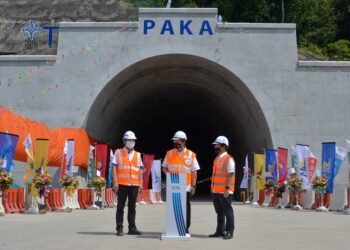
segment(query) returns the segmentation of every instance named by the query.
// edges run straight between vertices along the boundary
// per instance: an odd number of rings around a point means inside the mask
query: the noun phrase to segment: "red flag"
[[[66,159],[66,154],[63,154],[62,160],[61,171],[60,175],[61,179],[63,179],[66,173],[66,166],[67,168]]]
[[[287,177],[287,171],[288,153],[288,149],[278,147],[280,148],[277,149],[278,153],[278,170],[279,176],[278,183],[282,183],[282,182],[286,181]]]
[[[144,165],[143,178],[143,189],[148,189],[149,182],[151,170],[153,162],[155,155],[149,154],[144,154],[143,161]]]
[[[95,158],[95,176],[100,176],[106,178],[106,172],[108,164],[108,145],[104,144],[97,144],[95,150],[96,157]]]
[[[309,181],[310,184],[312,179],[312,178],[316,169],[317,164],[317,160],[316,157],[312,156],[311,156],[307,158],[307,164],[309,176],[308,175]]]
[[[66,141],[63,149],[63,151],[62,158],[60,178],[62,179],[64,178],[66,174],[67,164],[67,143]]]

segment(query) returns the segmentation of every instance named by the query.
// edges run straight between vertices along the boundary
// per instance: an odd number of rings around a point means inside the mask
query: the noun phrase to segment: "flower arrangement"
[[[79,185],[79,182],[76,177],[67,175],[60,180],[61,185],[62,185],[69,196],[73,196],[75,192]]]
[[[325,190],[328,183],[328,181],[327,177],[323,176],[317,176],[313,178],[312,183],[313,189],[314,189],[316,194],[323,194]]]
[[[50,174],[46,172],[47,173],[38,173],[33,177],[32,181],[33,185],[37,190],[40,198],[44,197],[42,196],[47,196],[48,192],[48,187],[51,183],[52,182],[52,178]]]
[[[288,181],[288,185],[289,189],[290,189],[295,192],[297,192],[301,190],[302,184],[302,179],[296,176],[291,176]]]
[[[264,186],[266,191],[272,191],[274,188],[274,184],[272,180],[270,180],[266,182]]]
[[[96,178],[95,176],[91,183],[91,185],[94,189],[96,192],[97,198],[98,198],[97,202],[95,202],[96,205],[97,203],[100,208],[102,206],[102,202],[100,202],[100,198],[102,195],[102,189],[106,187],[106,179],[102,177],[97,176]]]
[[[285,182],[284,182],[277,184],[274,188],[274,190],[278,198],[282,198],[283,193],[285,192],[287,187],[287,183]]]
[[[4,170],[0,170],[0,190],[4,192],[5,191],[10,188],[11,185],[13,184],[14,180],[12,173],[8,173],[8,172]]]
[[[97,193],[98,196],[101,196],[101,190],[106,187],[106,179],[103,177],[94,177],[94,179],[93,179],[91,184],[94,189]]]

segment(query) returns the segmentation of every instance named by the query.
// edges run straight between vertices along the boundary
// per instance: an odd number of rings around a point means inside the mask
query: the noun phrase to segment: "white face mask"
[[[135,145],[135,141],[126,141],[126,147],[130,149],[133,149]]]

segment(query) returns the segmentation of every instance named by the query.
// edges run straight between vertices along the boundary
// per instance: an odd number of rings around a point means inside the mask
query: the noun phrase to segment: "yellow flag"
[[[26,184],[28,181],[28,177],[31,172],[33,176],[34,170],[34,161],[33,150],[31,147],[30,149],[26,149],[25,151],[27,155],[27,160],[25,173],[23,177],[23,180]]]
[[[264,190],[265,180],[265,154],[255,154],[255,161],[254,159],[255,167],[254,165],[255,173],[255,177],[256,183],[255,183],[257,191],[258,190]]]
[[[34,154],[34,163],[33,176],[34,176],[36,172],[41,172],[45,173],[47,165],[48,159],[49,144],[49,140],[47,139],[37,139],[36,141],[35,139]],[[33,184],[31,190],[32,196],[37,196],[38,194]]]

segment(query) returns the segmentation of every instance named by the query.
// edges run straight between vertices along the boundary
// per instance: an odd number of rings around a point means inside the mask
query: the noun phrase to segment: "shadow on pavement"
[[[208,235],[193,234],[192,235],[191,233],[191,237],[194,238],[209,238]]]
[[[115,235],[115,233],[111,232],[77,232],[77,234],[88,235]]]
[[[160,238],[162,234],[161,232],[146,232],[142,231],[142,235],[137,236],[137,238],[149,238],[160,239]]]

